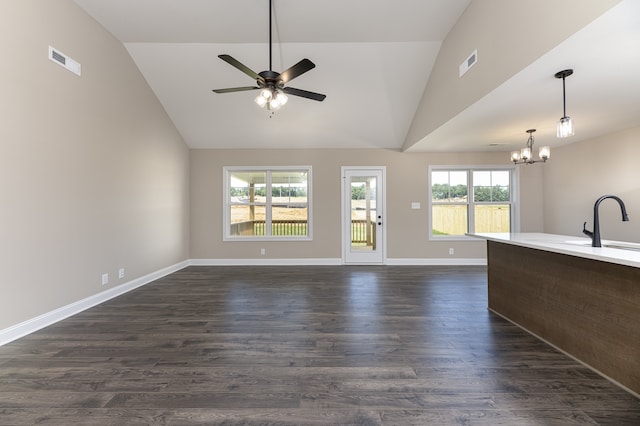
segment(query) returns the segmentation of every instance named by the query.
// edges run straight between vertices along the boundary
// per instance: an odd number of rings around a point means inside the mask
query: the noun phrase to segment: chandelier
[[[550,146],[544,146],[540,148],[538,154],[539,160],[533,160],[533,149],[534,141],[533,134],[537,129],[530,129],[526,131],[529,135],[525,147],[518,151],[512,151],[511,156],[511,161],[515,164],[532,164],[538,162],[546,162],[550,157]]]

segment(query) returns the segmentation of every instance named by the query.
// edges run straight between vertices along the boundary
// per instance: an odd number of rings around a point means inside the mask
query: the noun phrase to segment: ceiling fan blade
[[[217,56],[229,64],[243,72],[255,80],[261,80],[262,78],[255,72],[234,58],[227,54],[222,54]]]
[[[315,64],[310,60],[305,58],[294,65],[280,74],[279,81],[280,79],[284,85],[289,81],[314,68],[315,68]]]
[[[326,95],[295,88],[290,87],[286,87],[282,90],[286,93],[291,95],[298,96],[318,101],[323,101],[326,97]]]
[[[246,86],[244,87],[227,88],[223,89],[213,89],[212,91],[219,94],[224,93],[236,92],[243,91],[256,90],[260,88],[256,86]]]

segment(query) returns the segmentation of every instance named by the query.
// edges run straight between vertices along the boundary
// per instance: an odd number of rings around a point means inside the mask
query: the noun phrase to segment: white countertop
[[[591,240],[587,238],[541,233],[477,233],[475,234],[466,234],[472,237],[498,242],[563,254],[575,256],[612,263],[640,268],[640,244],[602,240],[602,245],[615,245],[623,247],[632,247],[636,250],[605,247],[591,247]]]

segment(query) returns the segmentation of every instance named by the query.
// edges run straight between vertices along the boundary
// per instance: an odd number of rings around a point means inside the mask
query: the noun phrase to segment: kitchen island
[[[640,249],[639,245],[602,241],[607,245],[624,248],[590,247],[590,240],[560,235],[537,233],[488,234],[469,234],[487,240],[488,278],[488,297],[489,309],[592,368],[636,395],[640,396]]]

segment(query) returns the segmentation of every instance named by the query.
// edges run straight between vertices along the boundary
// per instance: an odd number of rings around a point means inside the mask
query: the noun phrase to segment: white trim
[[[280,266],[331,266],[342,265],[342,259],[338,258],[318,258],[274,259],[251,258],[249,259],[192,259],[189,265],[196,266]]]
[[[342,264],[347,265],[382,265],[386,264],[387,258],[387,229],[386,222],[387,218],[386,199],[386,166],[341,166],[341,173],[340,177],[341,183],[341,252]],[[350,244],[347,240],[347,236],[351,233],[350,228],[351,224],[347,217],[348,213],[350,216],[351,200],[350,192],[346,192],[346,179],[347,172],[370,172],[375,173],[379,172],[381,175],[381,184],[378,188],[380,192],[377,202],[381,204],[382,225],[380,235],[382,243],[381,252],[381,261],[367,261],[347,260]]]
[[[270,236],[259,237],[258,236],[239,236],[235,237],[231,237],[222,240],[225,242],[247,241],[252,242],[304,242],[313,241],[312,237],[307,236],[305,237]]]
[[[100,304],[165,276],[189,266],[190,261],[184,261],[168,267],[167,267],[112,288],[59,308],[23,322],[7,328],[0,331],[0,346],[8,343],[79,313],[85,310]]]
[[[457,258],[453,259],[449,258],[387,258],[387,265],[400,266],[487,266],[487,258]]]
[[[271,259],[255,258],[237,259],[191,259],[189,265],[192,266],[306,266],[339,266],[344,265],[341,258],[309,258],[287,259]],[[449,258],[387,258],[385,263],[350,263],[345,265],[366,265],[376,266],[381,265],[407,266],[486,266],[487,262],[486,258],[457,258],[453,259]]]
[[[313,196],[312,191],[313,181],[311,165],[294,166],[223,166],[222,170],[223,174],[223,199],[222,203],[223,209],[223,242],[248,241],[313,241],[313,222],[312,217],[313,207],[312,202]],[[229,193],[230,183],[230,173],[235,172],[265,172],[265,188],[272,188],[272,182],[271,176],[274,171],[307,171],[307,203],[294,203],[307,206],[307,235],[295,237],[293,236],[233,236],[229,234],[231,222],[230,212],[231,198]],[[265,204],[265,219],[266,233],[271,234],[272,207],[273,207],[271,191],[267,191],[265,195],[266,199]]]
[[[499,171],[506,170],[510,171],[510,199],[509,203],[511,210],[511,217],[510,226],[513,232],[519,232],[520,228],[519,205],[519,169],[514,165],[458,165],[450,166],[429,164],[428,167],[428,197],[427,201],[428,209],[428,237],[429,241],[470,241],[472,238],[466,235],[433,235],[433,214],[432,177],[433,171],[467,171],[467,189],[468,193],[466,202],[452,203],[435,203],[438,205],[464,205],[468,206],[468,224],[468,230],[475,221],[474,215],[475,211],[472,207],[480,203],[476,203],[473,199],[473,180],[473,171]]]
[[[0,346],[4,345],[95,306],[185,268],[189,266],[339,266],[344,265],[342,258],[299,258],[297,259],[190,259],[159,270],[110,289],[104,291],[7,328],[0,331]],[[387,258],[386,265],[409,266],[415,265],[426,266],[440,266],[455,265],[460,266],[479,265],[483,266],[487,264],[486,259],[482,258],[456,259],[443,258],[439,259],[415,258]],[[373,265],[384,265],[382,264],[368,264]]]
[[[512,188],[516,188],[516,190],[512,192],[512,211],[514,223],[513,224],[513,232],[519,233],[521,229],[520,208],[520,195],[521,191],[520,184],[520,168],[516,167],[511,174],[512,180]]]

